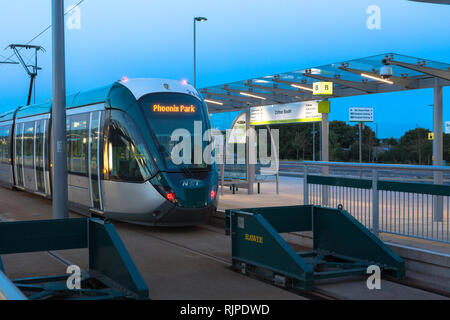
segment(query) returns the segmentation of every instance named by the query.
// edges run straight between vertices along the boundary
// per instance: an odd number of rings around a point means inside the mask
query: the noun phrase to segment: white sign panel
[[[448,122],[445,122],[445,132],[446,134],[450,134],[450,121],[446,121]]]
[[[321,121],[322,117],[318,112],[318,101],[308,101],[306,102],[301,102],[279,105],[273,105],[251,108],[251,117],[250,124],[253,125],[278,124],[286,123],[309,122]]]
[[[246,114],[242,112],[235,121],[228,138],[228,143],[246,144]]]
[[[373,122],[373,108],[363,107],[350,107],[349,110],[349,121],[352,122]]]

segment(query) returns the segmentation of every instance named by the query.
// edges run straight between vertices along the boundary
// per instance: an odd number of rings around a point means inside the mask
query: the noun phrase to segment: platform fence
[[[387,165],[323,162],[304,162],[304,188],[303,203],[335,208],[341,206],[360,222],[375,234],[388,233],[446,243],[450,243],[449,226],[450,196],[450,186],[443,183],[450,172],[450,168],[433,166]]]

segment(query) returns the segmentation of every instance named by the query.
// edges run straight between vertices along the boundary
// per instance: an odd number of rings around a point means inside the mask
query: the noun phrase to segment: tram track
[[[126,223],[119,222],[115,222],[116,227],[123,228],[126,230],[137,233],[148,238],[152,238],[153,239],[171,246],[219,263],[225,266],[231,271],[239,273],[233,269],[231,261],[222,257],[197,249],[181,244],[175,241],[166,239],[163,237],[155,235],[151,230],[138,230],[138,226],[131,225]],[[294,288],[279,286],[267,279],[253,275],[249,277],[266,283],[308,299],[315,300],[339,300],[341,299],[319,288],[309,291]],[[384,280],[404,286],[435,294],[443,297],[450,298],[450,294],[449,293],[407,280],[399,280],[388,278]],[[66,266],[76,265],[61,254],[54,251],[44,251],[56,261]],[[222,233],[212,228],[199,226],[200,229],[219,234]],[[0,223],[6,221],[0,217]]]
[[[233,269],[232,263],[228,260],[218,256],[196,249],[186,246],[170,240],[168,240],[150,233],[150,231],[146,231],[132,230],[142,235],[159,241],[172,246],[203,257],[220,263],[226,266],[230,271],[239,273]],[[286,287],[278,286],[273,283],[273,282],[266,279],[254,276],[249,277],[255,279],[277,287],[281,289],[286,291],[291,292],[300,296],[312,300],[338,300],[337,298],[327,294],[327,293],[320,290],[316,290],[306,291],[298,289]],[[200,226],[199,228],[207,231],[220,234],[221,232],[216,231],[209,228]]]
[[[172,246],[206,258],[221,263],[226,266],[232,271],[237,272],[233,269],[231,261],[215,255],[175,242],[153,234],[149,231],[132,230],[138,233],[170,245]],[[319,288],[314,289],[310,291],[306,291],[299,289],[283,287],[276,285],[271,281],[257,276],[252,276],[250,277],[264,282],[296,294],[305,298],[315,300],[339,300],[341,299],[330,294],[326,291]],[[417,283],[410,280],[397,280],[388,276],[385,280],[394,283],[407,287],[438,295],[443,297],[450,298],[448,293],[441,290],[428,287],[428,286]],[[199,229],[218,234],[224,234],[213,227],[203,226],[198,226]]]

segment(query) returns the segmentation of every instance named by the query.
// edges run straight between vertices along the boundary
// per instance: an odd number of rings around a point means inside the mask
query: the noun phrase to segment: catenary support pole
[[[68,195],[67,172],[66,143],[66,98],[65,75],[64,20],[64,0],[52,0],[52,42],[53,46],[52,51],[52,112],[53,156],[53,192],[52,196],[53,202],[53,219],[63,219],[68,218]]]

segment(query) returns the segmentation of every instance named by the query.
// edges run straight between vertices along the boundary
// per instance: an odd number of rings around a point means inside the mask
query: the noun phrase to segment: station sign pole
[[[433,146],[433,166],[443,166],[443,88],[438,78],[435,79],[434,96],[433,121],[434,125],[433,126],[434,135]],[[433,221],[443,221],[443,196],[433,196]],[[434,184],[443,184],[443,172],[434,171]]]
[[[66,91],[65,78],[64,17],[64,0],[52,0],[52,131],[53,135],[52,137],[53,157],[52,161],[53,165],[53,185],[52,204],[53,219],[63,219],[68,218],[68,194],[66,143]]]

